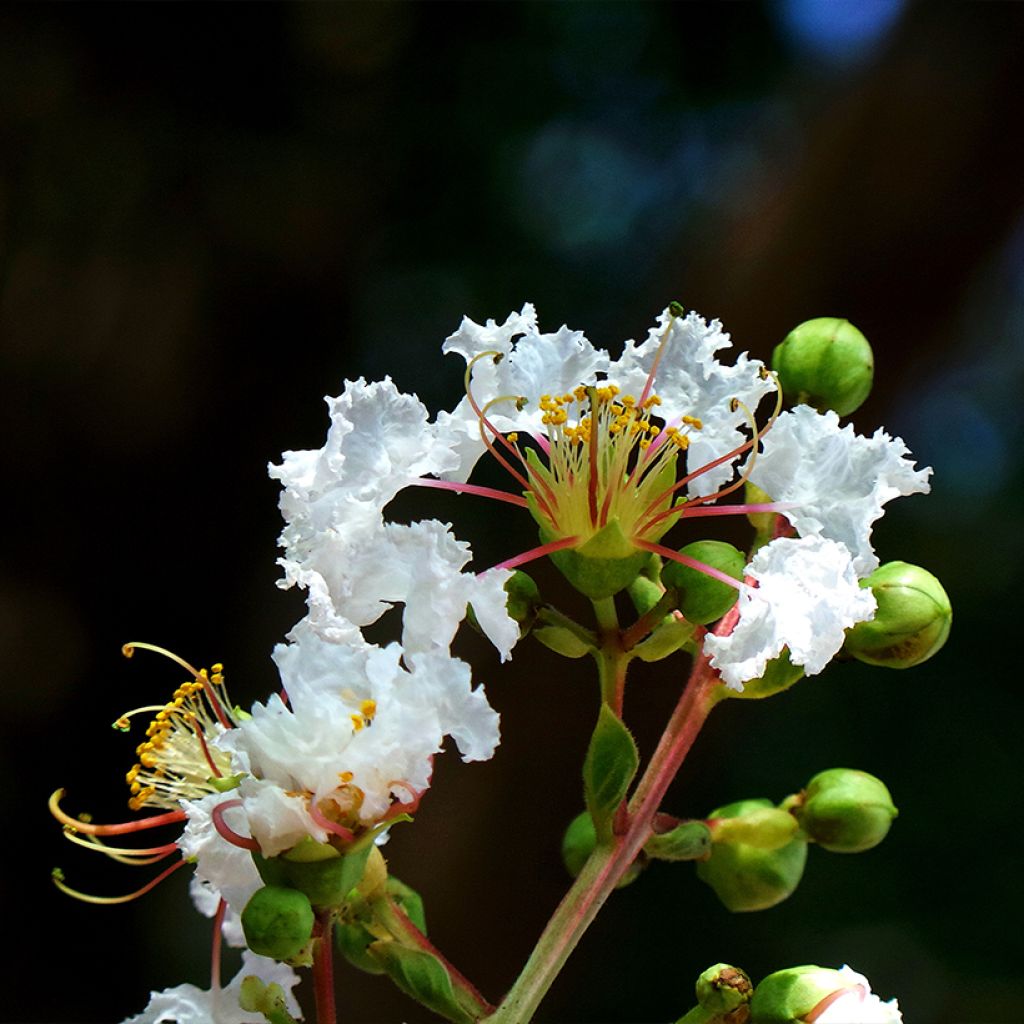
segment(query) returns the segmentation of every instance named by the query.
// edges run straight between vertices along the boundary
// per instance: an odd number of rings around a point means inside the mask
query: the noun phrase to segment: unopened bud
[[[717,964],[701,973],[696,984],[696,995],[699,1005],[703,1008],[718,1014],[729,1013],[750,1002],[754,987],[748,975],[738,968],[725,964]]]
[[[869,664],[894,668],[908,668],[927,660],[944,645],[950,630],[952,614],[949,598],[938,579],[924,568],[896,560],[882,565],[862,581],[862,586],[870,587],[878,605],[875,616],[872,620],[859,623],[846,632],[845,651],[854,657]]]
[[[808,965],[775,972],[757,985],[750,1004],[752,1024],[846,1024],[850,1022],[878,1024],[901,1024],[902,1018],[896,1000],[884,1003],[873,993],[866,978],[847,967],[836,970]]]
[[[822,413],[830,409],[842,416],[851,413],[861,405],[871,391],[874,365],[872,349],[864,335],[846,319],[822,316],[806,321],[794,328],[773,351],[772,368],[778,373],[784,394],[801,403],[810,405]]]
[[[825,849],[833,852],[854,853],[870,849],[883,841],[898,812],[884,783],[868,773],[850,769],[836,768],[820,772],[812,778],[801,797],[791,810],[808,836]]]
[[[241,922],[247,945],[255,953],[282,961],[290,961],[302,956],[310,942],[314,924],[314,914],[309,899],[305,894],[294,889],[277,886],[265,886],[253,894],[241,914]]]
[[[666,586],[676,587],[679,597],[679,609],[689,622],[702,625],[710,623],[722,617],[737,600],[739,590],[699,570],[672,560],[662,571],[662,579]],[[680,554],[709,566],[739,581],[743,578],[745,559],[742,553],[729,543],[713,540],[705,540],[692,543],[681,549]]]
[[[777,849],[765,849],[743,842],[713,842],[710,859],[697,864],[698,877],[712,887],[723,904],[731,911],[738,912],[762,910],[780,903],[794,892],[803,874],[808,844],[800,835]],[[767,799],[739,801],[717,809],[710,814],[708,819],[728,819],[756,813],[773,806]]]

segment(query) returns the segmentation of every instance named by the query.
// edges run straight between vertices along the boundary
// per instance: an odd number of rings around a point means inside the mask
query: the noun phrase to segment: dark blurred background
[[[181,674],[155,656],[121,659],[124,640],[160,643],[201,664],[223,660],[236,699],[247,704],[275,687],[270,649],[302,614],[302,595],[276,589],[277,490],[263,468],[285,448],[320,447],[327,425],[321,398],[348,378],[390,375],[436,410],[459,399],[462,362],[438,352],[463,315],[501,318],[531,299],[548,331],[565,322],[614,350],[674,298],[726,323],[738,347],[764,359],[792,325],[815,315],[849,316],[875,345],[879,384],[855,419],[862,433],[884,423],[935,469],[934,494],[897,503],[874,530],[880,556],[925,564],[948,586],[957,616],[950,645],[927,665],[902,674],[842,664],[774,699],[716,711],[667,807],[684,816],[748,795],[780,799],[825,766],[863,767],[887,781],[902,814],[884,845],[856,858],[811,851],[804,883],[790,901],[762,914],[729,916],[686,865],[658,865],[609,903],[541,1009],[544,1022],[671,1021],[691,1006],[695,975],[720,959],[760,976],[793,963],[854,964],[916,1024],[1020,1021],[1021,819],[1019,623],[1024,355],[1024,5],[790,0],[771,4],[590,3],[150,5],[22,5],[0,8],[0,356],[8,521],[0,594],[3,663],[4,921],[19,960],[9,959],[1,1013],[7,1021],[117,1021],[145,1006],[148,989],[208,980],[208,926],[185,905],[185,871],[129,906],[90,908],[59,895],[48,882],[54,863],[86,891],[125,893],[147,876],[64,844],[44,805],[50,790],[65,785],[69,809],[122,819],[134,743],[108,726],[123,709],[164,699]],[[458,641],[503,716],[504,742],[493,762],[469,767],[443,757],[415,827],[397,828],[387,851],[394,872],[424,893],[433,940],[494,1000],[510,984],[567,883],[556,852],[562,827],[580,807],[579,767],[596,707],[592,671],[525,642],[507,667],[472,637]],[[524,516],[494,529],[493,510],[472,499],[417,492],[395,514],[452,518],[485,567],[534,543]],[[338,968],[343,1022],[422,1021],[428,1017],[384,981]],[[626,712],[648,753],[683,678],[672,661],[634,682]]]

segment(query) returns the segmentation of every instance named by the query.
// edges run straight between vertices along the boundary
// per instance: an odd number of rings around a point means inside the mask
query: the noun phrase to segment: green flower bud
[[[571,877],[577,877],[596,846],[596,831],[590,813],[585,811],[572,820],[563,837],[561,850],[563,862]],[[616,888],[623,888],[632,883],[640,874],[643,866],[639,861],[635,861],[624,874]]]
[[[762,699],[784,691],[803,678],[804,670],[802,666],[794,665],[790,659],[788,646],[780,655],[767,663],[765,671],[758,679],[747,681],[740,692],[722,684],[719,688],[725,697],[743,699]]]
[[[696,984],[696,995],[699,1005],[704,1009],[720,1014],[729,1013],[750,1002],[754,987],[748,975],[743,971],[730,965],[720,963],[704,971],[700,976]]]
[[[289,961],[302,956],[310,942],[314,924],[314,913],[308,897],[298,890],[277,886],[265,886],[254,893],[241,914],[241,923],[248,947],[255,953],[278,960]]]
[[[884,1002],[872,992],[868,980],[847,966],[837,970],[809,965],[782,970],[771,974],[756,986],[750,1005],[751,1024],[809,1024],[817,1020],[856,1021],[870,1021],[876,1024],[899,1024],[902,1018],[895,1000]]]
[[[859,623],[847,632],[844,650],[855,658],[869,664],[893,668],[908,668],[927,660],[943,646],[949,634],[952,616],[950,601],[940,582],[926,569],[900,561],[883,564],[862,581],[861,585],[870,587],[879,606],[873,620]]]
[[[864,335],[846,319],[822,317],[806,321],[792,330],[773,352],[772,367],[779,375],[783,391],[800,403],[811,405],[820,412],[831,409],[842,416],[851,413],[861,405],[871,391],[874,365],[872,350]]]
[[[807,854],[807,842],[799,835],[788,843],[776,849],[767,850],[744,842],[714,842],[710,859],[697,864],[697,876],[711,887],[728,910],[739,912],[767,909],[786,899],[796,888],[802,876]],[[718,808],[709,815],[709,819],[728,819],[742,816],[774,806],[767,799],[740,801]]]
[[[835,767],[815,775],[792,808],[792,813],[810,838],[830,852],[858,853],[878,845],[886,836],[893,820],[898,814],[887,788],[881,780],[865,772]]]
[[[704,625],[717,620],[729,610],[737,600],[738,590],[697,570],[673,561],[663,568],[662,578],[665,585],[675,587],[679,595],[679,609],[689,622]],[[693,542],[680,550],[681,554],[715,568],[739,581],[743,578],[745,559],[740,551],[728,543],[714,540]]]
[[[711,831],[705,823],[700,821],[684,821],[667,831],[653,834],[645,844],[644,851],[648,856],[658,860],[677,861],[702,860],[710,854],[712,840]]]

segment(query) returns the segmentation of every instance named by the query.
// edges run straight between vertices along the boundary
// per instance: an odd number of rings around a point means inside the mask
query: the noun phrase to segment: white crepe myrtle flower
[[[443,749],[444,736],[452,736],[466,761],[489,759],[499,741],[498,718],[480,688],[472,689],[469,666],[438,649],[410,654],[394,643],[387,647],[338,645],[322,639],[311,627],[301,625],[293,631],[294,642],[276,647],[274,657],[281,673],[286,699],[276,695],[252,708],[251,716],[217,741],[221,750],[230,751],[235,766],[247,772],[236,789],[221,799],[218,823],[221,834],[270,858],[284,852],[308,836],[322,842],[336,835],[344,841],[386,824],[395,814],[415,807],[430,783],[433,757]]]
[[[873,993],[867,978],[845,965],[838,972],[847,985],[815,1016],[815,1024],[902,1024],[903,1019],[896,999],[883,1001]]]
[[[863,578],[880,564],[870,545],[871,526],[883,513],[883,505],[897,496],[928,492],[931,469],[917,469],[908,457],[908,448],[900,438],[893,438],[880,429],[870,438],[856,434],[851,424],[841,427],[835,411],[820,414],[809,406],[801,405],[780,415],[763,442],[763,449],[750,469],[750,481],[786,507],[782,512],[801,536],[821,536],[844,544],[852,554],[857,573]]]
[[[301,1019],[301,1010],[292,992],[300,979],[293,969],[286,965],[244,950],[242,968],[226,987],[216,986],[206,991],[191,984],[185,984],[151,994],[149,1003],[143,1012],[127,1019],[123,1024],[266,1024],[262,1013],[242,1010],[239,1004],[242,983],[248,977],[255,976],[266,984],[277,984],[284,990],[286,1007],[293,1017]]]
[[[449,646],[470,602],[478,620],[505,660],[518,637],[518,626],[506,615],[504,585],[511,573],[500,569],[479,575],[463,571],[472,556],[469,546],[453,538],[448,527],[433,520],[406,526],[384,525],[382,512],[398,491],[423,474],[448,472],[457,465],[457,457],[448,445],[439,442],[426,410],[415,396],[401,394],[390,380],[368,384],[362,379],[346,383],[342,396],[327,400],[332,421],[324,449],[284,453],[281,465],[270,465],[270,475],[282,482],[281,510],[286,524],[279,541],[284,550],[282,587],[299,586],[307,590],[310,623],[326,640],[359,643],[362,628],[373,623],[395,603],[405,604],[403,644],[410,651]]]
[[[728,686],[741,691],[744,682],[761,677],[769,660],[788,647],[791,661],[811,676],[822,671],[843,644],[846,629],[873,616],[877,605],[871,590],[860,586],[851,555],[844,545],[819,537],[797,538],[782,537],[771,542],[756,553],[745,573],[756,585],[743,585],[738,601],[738,620],[728,635],[707,634],[704,644],[711,663]]]

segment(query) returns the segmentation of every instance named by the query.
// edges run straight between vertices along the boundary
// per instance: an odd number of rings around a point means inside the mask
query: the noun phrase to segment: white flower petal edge
[[[902,1024],[903,1019],[896,999],[884,1002],[872,992],[870,984],[866,978],[844,965],[839,972],[852,987],[827,1007],[816,1019],[816,1024]]]
[[[664,310],[641,344],[629,340],[619,361],[611,366],[610,379],[625,389],[640,393],[656,359],[654,390],[663,401],[659,410],[669,425],[686,414],[702,420],[701,430],[691,433],[686,465],[690,472],[708,464],[744,443],[747,436],[738,429],[750,422],[741,406],[733,407],[733,399],[739,400],[753,416],[762,398],[777,390],[774,379],[765,372],[764,363],[740,353],[733,365],[721,364],[714,354],[733,345],[718,319],[709,322],[692,310],[683,318],[672,316],[668,309]],[[711,495],[733,477],[735,459],[731,459],[696,478],[687,486],[690,497]]]
[[[449,526],[433,519],[407,525],[387,524],[370,533],[349,534],[340,530],[328,530],[311,544],[302,563],[282,558],[286,581],[308,588],[309,625],[325,639],[341,643],[355,643],[360,635],[357,628],[372,624],[397,601],[405,604],[402,644],[411,653],[439,648],[447,651],[471,602],[482,629],[506,661],[519,637],[518,625],[508,615],[504,584],[513,574],[508,570],[492,570],[479,574],[462,571],[473,557],[469,545],[456,539]]]
[[[204,916],[212,919],[216,914],[222,897],[219,892],[209,881],[193,875],[189,885],[189,893],[195,907]],[[246,944],[241,926],[240,914],[228,907],[224,915],[221,931],[224,939],[228,945],[237,948],[244,948]]]
[[[301,1010],[291,990],[300,982],[299,976],[288,966],[245,950],[241,969],[228,985],[215,991],[203,990],[191,984],[185,984],[159,992],[152,992],[147,1007],[142,1013],[127,1019],[123,1024],[222,1024],[266,1024],[262,1014],[243,1011],[239,1006],[240,989],[243,981],[250,976],[257,976],[267,984],[276,983],[285,990],[288,1011],[301,1020]]]
[[[726,636],[707,635],[704,646],[713,667],[719,670],[725,684],[740,691],[744,682],[761,677],[768,662],[788,646],[792,663],[803,666],[807,675],[820,673],[842,646],[845,629],[874,615],[876,603],[870,589],[860,587],[849,551],[843,545],[823,538],[779,538],[758,551],[746,571],[759,585],[743,587],[738,600],[739,618],[732,632]]]
[[[870,545],[871,526],[883,513],[884,504],[897,496],[928,492],[931,468],[917,469],[908,457],[909,451],[902,439],[892,437],[880,429],[870,438],[856,434],[850,423],[840,429],[838,416],[833,410],[822,414],[803,404],[781,415],[763,441],[763,451],[758,457],[751,473],[751,481],[778,502],[794,502],[794,507],[783,512],[801,536],[821,536],[843,543],[854,555],[854,565],[860,577],[868,574],[880,564]]]
[[[218,740],[219,747],[230,750],[252,773],[229,796],[240,799],[249,830],[267,857],[291,848],[307,834],[322,841],[328,834],[308,812],[311,803],[321,810],[331,801],[342,819],[371,826],[384,817],[394,801],[409,803],[429,787],[433,757],[442,750],[445,735],[453,736],[466,761],[489,759],[499,741],[498,718],[481,688],[472,689],[469,666],[440,650],[405,653],[397,643],[382,649],[371,645],[355,647],[330,643],[302,624],[293,631],[296,640],[273,651],[289,701],[276,695],[252,708],[252,716]]]

